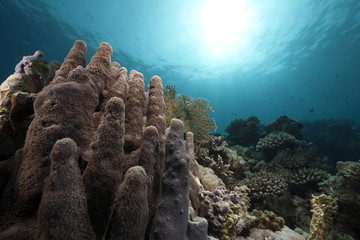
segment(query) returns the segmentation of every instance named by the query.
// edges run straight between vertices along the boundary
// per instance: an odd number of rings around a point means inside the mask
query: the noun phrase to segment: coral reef
[[[326,194],[322,194],[318,196],[313,196],[311,200],[312,208],[311,213],[312,211],[312,218],[310,224],[310,234],[308,238],[306,239],[310,240],[315,239],[324,240],[325,238],[325,228],[327,224],[331,224],[332,220],[332,216],[330,215],[334,214],[338,207],[336,203],[337,199],[330,196],[324,195]]]
[[[166,119],[167,127],[168,127],[171,120],[173,118],[181,119],[183,121],[184,125],[184,132],[188,132],[191,131],[188,118],[190,118],[189,117],[187,113],[184,109],[181,100],[177,98],[176,93],[176,86],[174,85],[166,85],[163,91],[165,103],[166,105]]]
[[[301,229],[310,229],[309,239],[324,239],[325,235],[334,239],[358,239],[360,219],[354,212],[360,211],[360,162],[346,160],[356,158],[356,148],[360,143],[359,138],[349,121],[332,121],[323,137],[332,142],[336,136],[342,140],[343,161],[338,161],[336,176],[334,164],[318,152],[315,145],[300,139],[302,124],[282,115],[266,128],[266,136],[258,118],[236,119],[227,126],[229,137],[209,135],[217,127],[209,115],[212,111],[208,100],[181,95],[176,96],[175,85],[163,88],[160,76],[152,76],[146,90],[142,73],[132,70],[129,75],[127,69],[111,59],[113,49],[106,43],[101,43],[87,67],[85,60],[86,44],[78,39],[61,65],[55,62],[48,65],[40,51],[23,59],[16,67],[15,72],[1,86],[0,139],[3,144],[0,153],[0,239],[152,239],[204,240],[209,239],[304,239],[308,234]],[[332,225],[331,214],[338,209]],[[171,128],[165,130],[167,123]]]
[[[230,146],[236,145],[247,146],[247,147],[256,145],[260,137],[260,121],[257,117],[253,116],[250,116],[245,120],[241,118],[237,118],[233,120],[226,126],[225,130],[228,134],[227,138],[226,139],[228,142]]]

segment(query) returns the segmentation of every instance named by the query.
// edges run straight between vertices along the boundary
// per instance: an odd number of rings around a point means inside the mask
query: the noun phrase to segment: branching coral
[[[304,167],[306,163],[306,160],[304,156],[302,155],[293,154],[289,154],[288,151],[284,150],[283,150],[279,152],[278,153],[274,159],[278,159],[282,166],[288,169],[295,169],[300,167]]]
[[[261,138],[258,142],[256,146],[256,150],[259,151],[263,152],[268,155],[271,156],[277,151],[291,146],[294,145],[296,138],[293,136],[287,133],[283,132],[280,132],[276,133],[272,133],[263,138]]]
[[[211,136],[206,144],[200,144],[197,150],[197,156],[199,163],[206,167],[211,167],[214,171],[221,179],[226,185],[230,189],[232,189],[235,182],[245,170],[245,162],[243,158],[237,155],[236,151],[228,148],[226,143],[221,136]]]
[[[355,181],[360,181],[360,161],[356,162],[345,162],[339,161],[341,162],[337,162],[337,167],[340,175],[341,175],[350,180]]]
[[[314,239],[321,240],[325,239],[325,226],[331,224],[332,220],[331,214],[332,215],[337,209],[337,199],[330,196],[324,195],[326,194],[322,194],[318,196],[313,196],[311,200],[312,208],[311,212],[313,213],[310,225],[310,234],[308,238],[308,240],[312,240]]]
[[[281,176],[274,173],[273,173],[261,171],[259,172],[254,174],[241,181],[241,185],[246,185],[249,189],[249,194],[248,194],[251,199],[257,199],[269,196],[275,194],[279,194],[284,192],[287,188],[287,184],[284,178]]]
[[[324,181],[329,178],[329,174],[325,171],[319,169],[313,168],[302,168],[295,171],[291,171],[286,178],[289,183],[289,184],[298,185],[303,185],[309,183],[318,183]]]
[[[214,118],[210,118],[210,113],[213,111],[209,104],[209,100],[202,98],[192,98],[185,95],[181,95],[175,96],[176,94],[175,86],[173,84],[172,86],[166,85],[164,92],[164,98],[166,105],[166,121],[168,126],[172,118],[176,118],[181,119],[184,123],[184,127],[185,131],[191,131],[194,135],[195,142],[206,141],[210,135],[211,131],[216,130],[216,126]]]

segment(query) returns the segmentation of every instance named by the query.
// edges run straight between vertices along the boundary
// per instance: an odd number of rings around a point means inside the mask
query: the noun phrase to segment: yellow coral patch
[[[180,95],[176,96],[176,90],[174,85],[166,85],[164,91],[164,98],[166,105],[166,120],[168,127],[172,118],[176,118],[181,119],[184,123],[184,132],[192,131],[194,135],[194,140],[197,142],[203,141],[207,141],[211,131],[216,130],[216,125],[214,119],[209,117],[210,113],[213,111],[209,104],[209,100],[202,98],[192,98],[188,96],[184,95]]]

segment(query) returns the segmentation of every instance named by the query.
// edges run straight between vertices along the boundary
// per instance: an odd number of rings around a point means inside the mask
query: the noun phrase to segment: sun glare
[[[225,55],[232,51],[233,51],[245,44],[247,37],[245,36],[253,23],[251,11],[246,7],[245,1],[239,0],[208,0],[203,7],[200,14],[200,17],[203,41],[207,50],[218,56]]]

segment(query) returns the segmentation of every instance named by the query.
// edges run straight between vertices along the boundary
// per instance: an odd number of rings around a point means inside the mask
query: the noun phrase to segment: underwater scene
[[[60,239],[145,240],[360,240],[360,0],[147,0],[72,0],[0,0],[0,240]]]

